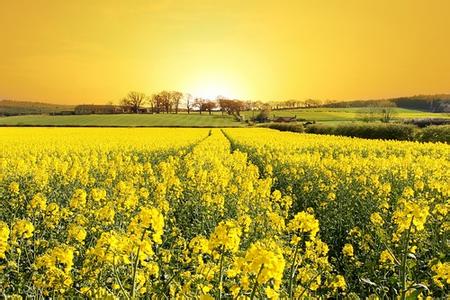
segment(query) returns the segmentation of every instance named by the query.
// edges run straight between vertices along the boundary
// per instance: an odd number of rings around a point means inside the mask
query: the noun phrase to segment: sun
[[[231,89],[219,84],[207,84],[205,85],[200,87],[195,91],[194,92],[195,97],[199,97],[212,100],[216,99],[217,96],[233,97]]]
[[[217,96],[223,96],[229,98],[234,98],[238,97],[236,88],[231,82],[222,78],[210,78],[204,79],[199,81],[196,86],[192,91],[193,96],[208,99],[213,100],[217,98]]]

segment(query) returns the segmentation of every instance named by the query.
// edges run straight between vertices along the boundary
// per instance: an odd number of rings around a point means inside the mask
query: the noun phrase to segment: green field
[[[60,116],[38,115],[3,117],[0,118],[0,125],[11,125],[62,126],[131,126],[168,127],[229,127],[242,126],[245,124],[235,121],[234,117],[226,116],[223,117],[218,114],[213,115],[203,114],[201,115],[197,113],[191,114],[179,113],[181,114],[128,114],[106,115],[82,115]]]
[[[368,110],[364,108],[311,108],[309,109],[297,109],[273,110],[270,114],[270,118],[279,117],[293,117],[295,116],[299,119],[305,119],[309,121],[324,122],[330,122],[335,123],[349,121],[361,121],[361,113]],[[446,113],[432,113],[409,109],[398,108],[394,108],[394,118],[397,119],[426,118],[450,118],[450,114]],[[256,112],[247,111],[242,114],[248,119],[259,112]]]
[[[46,103],[27,101],[0,100],[0,115],[15,115],[38,114],[46,114],[55,113],[63,111],[73,111],[75,106],[76,105],[70,105],[56,104]]]
[[[34,126],[131,126],[166,127],[228,127],[245,126],[245,123],[236,121],[232,116],[223,115],[219,112],[215,112],[211,115],[204,113],[200,115],[197,111],[190,114],[185,113],[173,114],[119,114],[113,115],[109,114],[99,115],[78,115],[60,116],[38,115],[30,115],[6,117],[0,117],[0,125],[21,126],[21,125]],[[295,116],[299,119],[304,119],[310,121],[323,122],[329,124],[334,124],[353,121],[361,121],[363,108],[315,108],[313,109],[303,109],[275,110],[270,113],[270,118],[279,117],[291,117]],[[394,118],[399,119],[422,118],[450,118],[450,114],[446,113],[432,113],[400,108],[395,108]],[[241,113],[245,120],[250,120],[253,115],[257,115],[258,112],[245,111]]]

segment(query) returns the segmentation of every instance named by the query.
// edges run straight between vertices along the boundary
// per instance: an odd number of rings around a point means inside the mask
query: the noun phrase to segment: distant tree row
[[[207,112],[210,114],[214,111],[220,111],[224,114],[234,115],[239,116],[241,111],[245,110],[260,111],[301,108],[328,107],[366,107],[379,109],[381,107],[387,107],[387,115],[392,111],[391,107],[396,106],[402,108],[408,108],[425,110],[435,112],[450,111],[450,95],[421,96],[407,97],[381,100],[337,101],[309,99],[305,100],[297,100],[293,99],[284,101],[273,101],[269,102],[257,101],[245,101],[237,99],[229,99],[223,96],[219,96],[215,99],[194,98],[191,94],[174,91],[162,91],[158,93],[150,96],[140,92],[131,92],[124,98],[120,102],[121,106],[126,108],[132,112],[139,113],[145,108],[146,112],[157,113],[177,113],[181,110],[189,112],[195,111],[200,113]]]
[[[339,101],[330,101],[323,106],[328,107],[341,108],[360,107],[379,107],[384,104],[393,105],[400,108],[419,110],[433,112],[450,112],[450,95],[446,94],[439,94],[437,95],[420,95],[408,97],[403,97],[387,99],[367,100]]]
[[[194,110],[200,113],[207,111],[210,115],[213,111],[220,111],[224,114],[240,115],[240,112],[245,109],[250,109],[257,108],[247,102],[235,99],[230,99],[220,96],[215,100],[200,98],[193,98],[191,94],[186,93],[186,94],[176,91],[163,91],[148,97],[145,93],[132,91],[120,101],[120,105],[124,107],[128,107],[132,112],[137,113],[141,112],[144,107],[147,107],[151,113],[173,113],[177,114],[181,108],[189,113]]]

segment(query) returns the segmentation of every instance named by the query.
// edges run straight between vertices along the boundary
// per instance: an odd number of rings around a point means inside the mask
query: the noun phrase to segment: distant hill
[[[343,101],[324,104],[323,107],[345,108],[356,107],[361,107],[378,106],[388,104],[390,104],[401,108],[419,110],[429,112],[450,112],[450,94],[439,94],[437,95],[419,95],[408,97],[403,97],[386,99],[368,100],[363,100]]]
[[[40,114],[45,114],[58,113],[64,111],[74,111],[74,105],[67,105],[44,103],[40,102],[24,101],[0,100],[0,115],[7,116],[19,115]]]

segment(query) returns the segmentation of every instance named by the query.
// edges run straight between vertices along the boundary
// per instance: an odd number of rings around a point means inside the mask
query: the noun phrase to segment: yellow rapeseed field
[[[390,298],[411,299],[447,297],[450,281],[450,264],[448,259],[450,146],[443,144],[429,144],[367,140],[280,132],[267,129],[122,129],[64,128],[1,128],[0,136],[0,296],[8,298],[64,298],[241,299]]]

